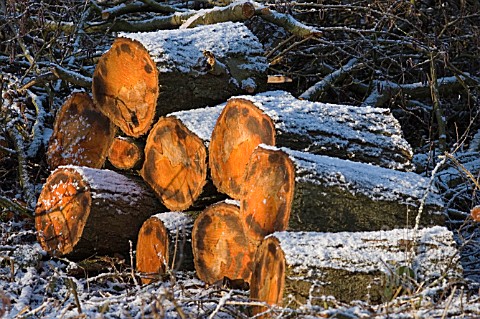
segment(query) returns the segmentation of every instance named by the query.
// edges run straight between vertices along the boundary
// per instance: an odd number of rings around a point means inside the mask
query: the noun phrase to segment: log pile
[[[356,242],[370,254],[404,250],[412,253],[414,272],[418,268],[415,260],[430,260],[424,247],[454,247],[450,232],[433,226],[444,224],[443,203],[427,179],[411,172],[412,150],[402,135],[400,126],[388,110],[318,103],[299,100],[286,92],[276,91],[250,95],[239,95],[263,90],[266,82],[264,53],[255,37],[240,23],[225,23],[191,29],[138,34],[121,34],[99,61],[92,80],[93,102],[87,94],[75,94],[58,114],[49,153],[52,168],[58,166],[45,183],[36,208],[38,239],[44,249],[52,255],[81,259],[98,254],[128,254],[131,242],[136,248],[136,269],[144,284],[161,279],[172,270],[195,269],[198,277],[209,285],[233,279],[249,285],[252,298],[281,305],[284,294],[293,292],[306,301],[305,284],[288,275],[301,267],[294,262],[300,254],[323,262],[311,265],[311,283],[330,282],[308,291],[320,294],[332,294],[342,300],[345,292],[352,289],[351,299],[364,299],[362,288],[373,283],[372,276],[385,279],[386,270],[378,262],[369,268],[360,263],[351,271],[348,253],[340,256],[345,263],[326,269],[334,254],[341,254],[342,238],[353,238],[344,245]],[[391,230],[397,240],[375,245],[378,236],[390,236],[386,229]],[[355,287],[343,286],[337,282],[346,278],[362,278]],[[396,229],[429,226],[405,237]],[[372,284],[371,299],[381,300],[380,287]],[[440,275],[445,263],[428,264]],[[318,250],[306,248],[302,238],[308,239]],[[115,171],[103,169],[107,156]],[[407,262],[396,255],[391,260],[403,264]],[[401,240],[413,241],[413,245],[401,246]],[[83,144],[74,142],[91,135]],[[422,275],[418,278],[432,279],[434,275]],[[116,126],[123,132],[115,138]],[[73,138],[63,132],[76,132]],[[368,230],[372,233],[349,233]],[[90,161],[79,162],[85,156]]]

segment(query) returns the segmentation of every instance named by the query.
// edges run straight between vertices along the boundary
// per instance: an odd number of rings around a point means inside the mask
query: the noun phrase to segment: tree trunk
[[[111,121],[96,109],[90,96],[86,93],[73,93],[67,100],[62,107],[56,117],[54,125],[53,133],[50,139],[48,149],[46,155],[49,166],[52,170],[61,165],[73,165],[86,166],[94,168],[101,168],[105,161],[109,148],[113,141],[115,134],[115,127]]]
[[[259,93],[254,96],[238,96],[252,102],[263,112],[273,120],[276,131],[276,141],[277,145],[316,154],[352,160],[400,170],[410,170],[412,166],[411,162],[413,155],[412,149],[408,142],[404,139],[400,124],[392,115],[389,109],[329,104],[299,100],[287,92],[279,91]]]
[[[116,168],[122,170],[128,170],[139,169],[142,167],[144,158],[144,144],[138,141],[128,137],[116,137],[113,141],[111,146],[108,152],[108,159],[110,163]]]
[[[181,121],[173,117],[161,117],[151,131],[147,139],[145,149],[145,160],[142,168],[140,174],[143,178],[152,188],[167,208],[173,211],[180,211],[188,209],[200,195],[206,182],[207,166],[207,152],[202,140],[183,125]]]
[[[254,270],[251,281],[250,295],[252,300],[264,301],[270,304],[285,305],[291,297],[301,304],[324,305],[325,299],[320,297],[333,295],[338,301],[347,302],[362,300],[376,304],[388,301],[400,294],[414,293],[420,284],[425,286],[430,284],[435,280],[450,280],[462,278],[462,271],[459,262],[459,254],[452,233],[444,227],[435,226],[431,228],[426,228],[413,233],[411,229],[399,229],[388,231],[350,233],[280,232],[265,239],[257,251],[254,262]],[[266,310],[262,307],[255,307],[255,315]],[[288,305],[295,306],[295,302]]]
[[[242,184],[242,198],[240,202],[240,214],[246,232],[249,237],[259,243],[266,236],[276,231],[282,231],[287,229],[289,221],[292,202],[294,194],[295,178],[295,168],[287,154],[277,149],[267,149],[263,147],[258,147],[252,154],[246,169],[245,178]]]
[[[117,253],[128,256],[130,249],[129,241],[136,242],[138,232],[143,222],[149,217],[163,208],[152,193],[141,180],[138,181],[108,170],[103,170],[71,166],[60,167],[51,174],[42,189],[35,212],[35,221],[38,239],[43,249],[53,256],[59,256],[68,255],[69,258],[80,259],[95,255],[111,255]]]
[[[241,279],[250,283],[252,268],[252,263],[256,246],[251,241],[246,234],[239,213],[239,207],[231,203],[222,202],[208,207],[198,216],[194,224],[192,235],[192,245],[195,267],[198,278],[209,284],[220,282],[226,277],[230,279]]]
[[[151,217],[143,224],[139,232],[136,250],[136,270],[141,273],[141,280],[144,285],[161,278],[167,270],[193,270],[193,257],[191,245],[191,233],[194,221],[192,215],[179,212],[168,212],[158,214]]]
[[[244,99],[230,99],[219,116],[212,133],[209,149],[209,165],[213,182],[219,191],[224,193],[235,199],[240,199],[242,192],[241,186],[243,181],[245,170],[251,154],[258,145],[262,143],[270,145],[275,145],[275,130],[272,120],[255,106],[252,102]]]
[[[295,165],[296,175],[295,192],[289,224],[289,230],[318,231],[364,231],[410,227],[414,225],[421,206],[422,210],[420,221],[420,226],[443,225],[445,221],[444,204],[433,185],[429,190],[429,180],[411,172],[403,172],[351,161],[294,151],[284,148],[280,148],[289,155]],[[428,193],[423,206],[421,204],[423,197]]]
[[[261,90],[265,87],[267,66],[262,47],[258,40],[243,24],[227,22],[190,29],[171,30],[145,33],[122,34],[114,42],[110,50],[102,56],[94,72],[92,85],[94,101],[101,111],[111,119],[127,135],[137,137],[148,132],[156,114],[163,115],[180,110],[197,108],[222,102],[233,95],[246,92],[250,93]]]

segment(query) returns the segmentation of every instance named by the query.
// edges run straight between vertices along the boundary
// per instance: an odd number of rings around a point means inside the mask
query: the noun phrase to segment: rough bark
[[[196,219],[192,232],[192,245],[195,267],[198,278],[209,284],[220,282],[226,277],[230,279],[241,279],[249,283],[252,271],[252,263],[256,246],[252,244],[245,232],[239,213],[239,207],[232,203],[221,202],[208,207]]]
[[[435,187],[428,189],[429,180],[411,172],[403,172],[351,161],[294,151],[282,148],[294,162],[296,173],[295,192],[289,224],[289,229],[293,230],[314,231],[364,231],[410,227],[414,225],[420,207],[423,201],[423,211],[420,221],[420,226],[443,225],[445,221],[444,204]]]
[[[246,232],[250,239],[260,242],[266,236],[276,231],[282,231],[287,229],[289,221],[292,202],[294,194],[295,176],[295,168],[287,154],[277,149],[266,149],[260,146],[252,154],[246,169],[244,182],[242,184],[242,198],[240,202],[240,214]]]
[[[53,132],[49,142],[48,150],[46,154],[48,164],[52,170],[61,165],[73,165],[86,166],[96,168],[102,167],[106,159],[107,154],[115,135],[115,127],[110,120],[96,109],[90,96],[86,93],[74,93],[69,97],[60,110],[56,117]]]
[[[145,160],[140,173],[144,180],[149,184],[166,207],[173,211],[180,211],[188,209],[200,195],[206,182],[207,166],[207,152],[202,140],[189,130],[177,119],[173,117],[161,117],[149,134],[146,142],[145,151]]]
[[[100,110],[112,120],[127,135],[137,137],[148,131],[156,114],[163,115],[180,110],[196,108],[221,102],[233,95],[262,90],[266,83],[265,71],[267,66],[262,47],[258,40],[243,24],[229,22],[189,29],[173,30],[145,33],[127,33],[116,39],[109,51],[102,56],[95,70],[93,78],[93,97]]]
[[[235,199],[240,199],[242,192],[241,187],[247,163],[255,148],[262,143],[270,145],[275,145],[275,131],[272,120],[255,106],[252,102],[244,99],[230,99],[218,118],[212,133],[209,149],[209,165],[213,182],[219,191],[224,193]]]
[[[391,300],[394,296],[414,292],[420,284],[426,286],[437,280],[454,280],[462,277],[462,271],[459,262],[459,254],[452,233],[444,227],[435,226],[431,228],[425,228],[413,234],[411,229],[400,229],[385,231],[349,233],[279,232],[265,239],[257,251],[251,283],[251,299],[279,305],[285,304],[292,295],[299,304],[325,305],[321,297],[333,295],[336,299],[345,302],[356,300],[368,301],[375,304]],[[261,313],[266,308],[256,307],[254,313]]]
[[[108,160],[115,168],[123,170],[129,170],[138,169],[142,167],[144,158],[144,144],[137,140],[127,137],[116,137],[113,141],[111,146],[108,152]]]
[[[168,212],[154,215],[145,222],[139,232],[136,250],[136,271],[140,272],[142,283],[147,284],[160,279],[167,271],[174,270],[193,270],[193,255],[191,245],[191,232],[193,225],[193,219],[192,214],[187,214],[180,212]]]
[[[38,239],[43,249],[53,256],[61,256],[66,255],[70,258],[81,259],[96,255],[106,255],[121,254],[126,257],[129,253],[130,247],[129,241],[136,242],[138,232],[143,222],[154,213],[164,209],[152,193],[141,180],[136,180],[108,170],[103,170],[74,166],[60,167],[51,174],[42,189],[35,212],[35,221]]]

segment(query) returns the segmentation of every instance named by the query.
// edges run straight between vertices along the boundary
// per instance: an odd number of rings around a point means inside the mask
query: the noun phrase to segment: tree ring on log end
[[[230,203],[221,202],[208,207],[196,219],[192,232],[192,247],[194,258],[195,267],[198,278],[210,284],[223,280],[225,276],[231,279],[242,279],[249,283],[253,267],[253,259],[256,246],[252,245],[245,233],[239,217],[239,207]]]
[[[144,134],[150,129],[154,117],[159,93],[158,84],[158,71],[148,52],[140,42],[126,38],[117,38],[110,49],[100,59],[95,69],[92,82],[93,99],[100,111],[108,117],[126,134],[133,137],[138,137]]]
[[[145,160],[140,173],[144,180],[149,184],[166,207],[173,211],[183,211],[191,206],[201,193],[206,182],[207,166],[207,153],[206,148],[201,139],[189,130],[185,126],[181,121],[173,117],[161,117],[152,129],[147,139],[145,149]]]
[[[293,163],[287,154],[280,150],[276,149],[267,149],[260,146],[252,154],[246,169],[244,182],[242,187],[243,191],[240,207],[241,220],[249,237],[259,242],[266,236],[276,231],[283,231],[287,229],[289,222],[292,203],[294,195],[295,177],[295,168]]]
[[[61,168],[53,172],[46,182],[39,197],[35,212],[35,221],[37,233],[37,237],[43,249],[54,256],[60,256],[70,253],[74,248],[80,239],[90,212],[92,200],[91,194],[89,186],[80,173],[73,169]]]
[[[78,92],[71,95],[63,105],[56,117],[53,132],[49,142],[46,158],[50,168],[54,169],[62,165],[75,165],[96,168],[102,167],[105,161],[107,153],[114,138],[116,128],[110,120],[95,108],[92,98],[86,93],[82,92]]]
[[[254,261],[254,268],[251,280],[250,291],[250,298],[255,301],[261,301],[271,305],[277,305],[281,306],[285,287],[285,275],[286,271],[285,254],[281,248],[279,240],[274,237],[267,237],[262,243],[257,250]],[[265,307],[256,306],[251,308],[254,316],[265,311]]]
[[[139,232],[136,249],[136,270],[142,274],[142,283],[147,284],[159,278],[159,276],[165,273],[169,260],[169,241],[168,232],[162,221],[156,217],[151,217],[143,224]]]
[[[239,98],[234,98],[229,100],[219,117],[212,133],[209,149],[209,160],[212,178],[213,182],[219,191],[227,194],[235,199],[240,199],[241,193],[241,186],[243,179],[246,166],[251,154],[259,144],[275,145],[275,128],[273,122],[270,117],[257,108],[251,101]]]

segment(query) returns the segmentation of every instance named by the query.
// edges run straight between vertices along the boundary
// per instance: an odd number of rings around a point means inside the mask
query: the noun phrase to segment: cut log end
[[[150,217],[143,225],[139,232],[136,250],[136,270],[141,273],[141,280],[143,284],[148,284],[153,281],[158,280],[161,275],[165,273],[169,260],[169,241],[168,232],[162,221],[156,217]]]
[[[219,203],[209,207],[200,214],[195,222],[192,233],[192,244],[195,267],[199,278],[209,284],[221,281],[225,277],[232,279],[242,279],[247,282],[250,282],[252,270],[255,247],[251,243],[244,231],[240,219],[238,206],[226,203]]]
[[[277,305],[281,306],[284,292],[286,267],[285,262],[285,255],[277,238],[273,237],[269,237],[264,240],[257,250],[254,261],[254,269],[251,280],[250,296],[252,300],[264,302],[270,305]],[[259,314],[265,311],[266,307],[257,306],[252,309],[253,315]]]
[[[47,162],[52,170],[62,165],[73,165],[86,166],[94,168],[98,168],[102,167],[105,161],[108,150],[114,138],[115,130],[113,123],[95,108],[91,97],[86,93],[74,93],[64,104],[57,116],[55,121],[53,133],[50,139],[47,154],[46,152]]]
[[[241,214],[245,229],[249,237],[259,242],[266,236],[276,231],[282,231],[287,229],[289,222],[291,207],[294,195],[295,179],[295,167],[288,155],[280,150],[258,147],[252,154],[245,173],[245,180],[243,184],[243,194],[240,207]]]
[[[173,117],[160,118],[160,119],[151,131],[147,139],[145,150],[145,159],[144,164],[140,173],[143,178],[153,189],[160,198],[166,207],[173,211],[181,211],[189,208],[201,193],[206,182],[207,165],[206,162],[207,153],[206,148],[200,138],[190,131],[177,119]]]
[[[155,114],[157,99],[159,94],[158,85],[158,71],[147,50],[139,42],[125,38],[117,38],[108,52],[101,57],[94,72],[92,84],[93,98],[100,111],[104,114],[126,134],[133,137],[138,137],[146,133],[150,128]]]
[[[117,169],[126,170],[133,169],[141,165],[143,158],[143,148],[139,144],[132,140],[124,138],[118,137],[113,140],[113,142],[108,153],[108,159],[111,164]]]
[[[230,100],[220,115],[213,131],[209,149],[209,157],[212,179],[218,190],[230,196],[235,199],[240,199],[241,193],[241,187],[247,162],[254,149],[260,144],[275,145],[275,130],[274,125],[270,117],[257,108],[253,103],[244,99],[236,98]]]
[[[37,237],[43,249],[52,255],[59,256],[70,253],[81,237],[85,224],[90,212],[91,202],[92,198],[87,184],[79,173],[72,169],[65,168],[55,171],[47,180],[41,192],[35,212],[35,220],[36,228],[38,233]]]

